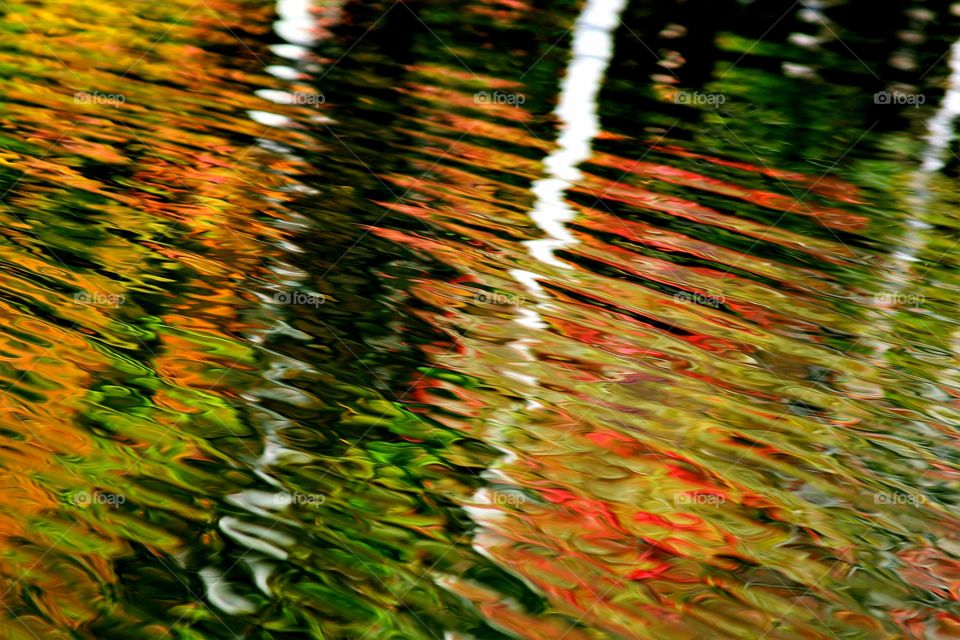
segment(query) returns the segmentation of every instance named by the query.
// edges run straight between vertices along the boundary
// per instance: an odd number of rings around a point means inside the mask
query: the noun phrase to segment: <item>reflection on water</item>
[[[566,265],[554,257],[553,252],[576,241],[563,224],[577,215],[565,199],[566,185],[578,183],[584,177],[577,167],[591,157],[591,142],[600,129],[596,100],[612,55],[613,42],[612,33],[619,23],[626,0],[594,0],[588,2],[572,28],[571,59],[560,85],[560,94],[556,111],[560,132],[557,147],[543,162],[547,177],[534,182],[531,191],[537,197],[530,216],[548,238],[528,241],[532,256],[552,265],[562,267]]]
[[[722,1],[411,2],[172,0],[163,4],[36,0],[4,5],[0,122],[2,451],[0,636],[7,638],[558,638],[960,638],[957,271],[956,84],[951,79],[960,13],[950,3]]]

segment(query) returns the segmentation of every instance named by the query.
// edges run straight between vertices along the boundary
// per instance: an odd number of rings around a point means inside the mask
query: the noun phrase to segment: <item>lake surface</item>
[[[534,1],[142,0],[13,0],[0,11],[0,404],[0,638],[549,640],[734,638],[789,639],[960,638],[960,277],[960,165],[954,133],[960,102],[960,9],[947,2],[644,0]]]

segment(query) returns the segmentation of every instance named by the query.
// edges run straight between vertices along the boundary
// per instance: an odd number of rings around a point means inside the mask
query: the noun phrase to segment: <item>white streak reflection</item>
[[[560,121],[560,132],[557,149],[544,160],[547,177],[535,182],[532,189],[536,199],[531,215],[534,222],[548,237],[526,242],[531,255],[539,261],[558,267],[571,268],[566,264],[556,259],[553,252],[577,242],[564,224],[575,217],[575,212],[565,200],[565,194],[569,185],[583,177],[578,166],[592,155],[592,142],[600,130],[597,100],[613,51],[613,35],[627,0],[589,0],[573,29],[572,57],[561,85],[560,100],[554,112]]]

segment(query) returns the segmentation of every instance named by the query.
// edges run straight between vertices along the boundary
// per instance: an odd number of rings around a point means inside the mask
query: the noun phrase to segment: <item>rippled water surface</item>
[[[0,458],[0,638],[530,639],[535,640],[738,638],[960,638],[960,328],[958,322],[959,161],[954,136],[960,101],[960,8],[936,1],[530,0],[281,0],[277,5],[259,0],[15,0],[0,4]]]

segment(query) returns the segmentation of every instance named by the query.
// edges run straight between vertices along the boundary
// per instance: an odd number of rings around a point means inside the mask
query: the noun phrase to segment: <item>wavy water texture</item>
[[[0,577],[0,638],[614,639],[619,638],[960,638],[960,449],[956,243],[960,241],[950,58],[960,23],[948,3],[611,2],[398,2],[222,0],[104,3],[85,0],[33,0],[3,4],[0,91],[0,430]],[[923,105],[877,102],[878,90],[925,97]]]

